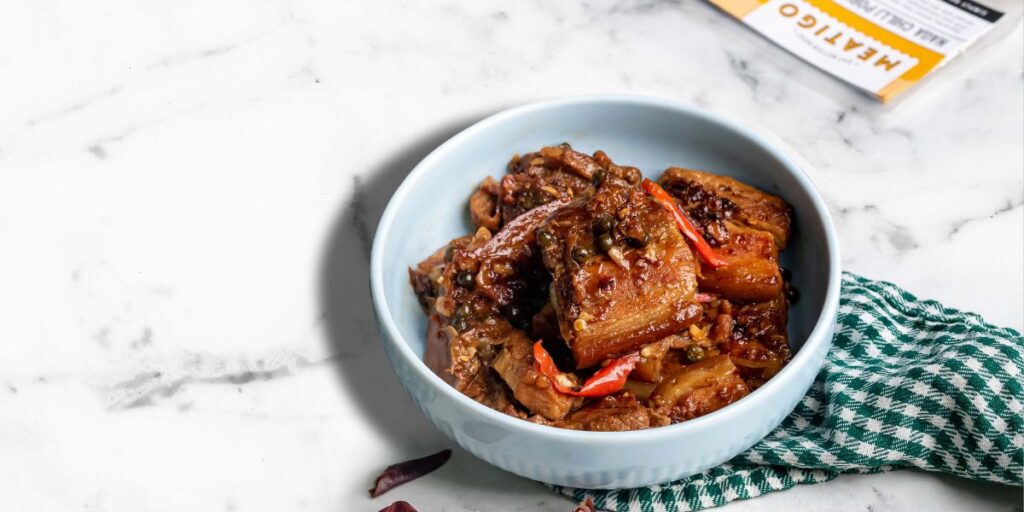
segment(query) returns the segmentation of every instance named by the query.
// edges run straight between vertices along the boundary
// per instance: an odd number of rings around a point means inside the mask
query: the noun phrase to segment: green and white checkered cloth
[[[992,326],[977,315],[947,308],[934,301],[920,300],[895,285],[844,272],[836,335],[825,365],[805,397],[779,427],[759,443],[726,464],[676,482],[644,488],[609,491],[555,488],[560,492],[579,500],[591,497],[599,509],[617,511],[695,511],[790,488],[794,485],[825,482],[843,473],[871,473],[906,467],[914,467],[976,480],[1021,486],[1024,433],[1022,384],[1024,340],[1016,330]]]

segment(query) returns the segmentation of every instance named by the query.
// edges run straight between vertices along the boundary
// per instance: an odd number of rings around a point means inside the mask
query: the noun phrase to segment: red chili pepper
[[[560,373],[549,353],[544,348],[541,341],[537,341],[533,346],[534,366],[538,371],[549,379],[556,390],[565,394],[571,394],[572,389],[561,385],[557,377]]]
[[[549,354],[543,347],[541,341],[537,341],[533,348],[535,363],[535,368],[549,379],[556,390],[564,394],[585,397],[596,397],[608,395],[622,389],[628,376],[640,360],[639,354],[634,352],[613,360],[608,364],[600,369],[581,386],[577,387],[567,387],[561,384],[558,379],[560,372]]]
[[[653,181],[645,178],[640,185],[658,203],[672,215],[678,227],[682,233],[695,247],[698,253],[712,269],[726,264],[726,260],[719,256],[698,231],[688,217],[665,190]]]
[[[636,352],[615,359],[603,367],[587,380],[575,395],[579,396],[592,397],[603,396],[622,390],[629,375],[640,360],[640,355]]]

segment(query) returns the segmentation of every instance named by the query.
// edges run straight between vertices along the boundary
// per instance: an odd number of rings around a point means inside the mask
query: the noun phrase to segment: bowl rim
[[[790,156],[758,130],[742,124],[730,118],[674,99],[630,94],[599,94],[574,96],[528,103],[495,113],[466,128],[437,147],[412,169],[392,195],[378,223],[372,244],[370,266],[370,290],[379,325],[383,330],[381,340],[392,345],[394,355],[405,359],[420,381],[501,426],[557,441],[593,442],[607,444],[628,444],[673,438],[691,431],[713,428],[761,405],[757,397],[780,391],[797,377],[800,368],[811,361],[821,344],[831,344],[830,332],[837,317],[841,275],[841,262],[837,236],[832,218],[824,200],[810,178]],[[425,362],[414,353],[395,323],[384,294],[384,255],[392,225],[395,221],[398,205],[414,190],[417,183],[430,172],[434,164],[480,132],[513,119],[556,108],[597,104],[665,109],[720,125],[764,149],[788,169],[810,200],[823,225],[828,256],[828,281],[823,305],[816,322],[801,348],[780,372],[748,396],[716,411],[690,420],[666,426],[639,430],[615,432],[582,431],[537,424],[501,413],[474,400],[452,387],[426,366]]]

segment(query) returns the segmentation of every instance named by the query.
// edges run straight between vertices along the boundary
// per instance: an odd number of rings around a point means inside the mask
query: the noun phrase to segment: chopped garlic
[[[628,260],[626,260],[620,248],[618,247],[613,247],[607,251],[608,256],[617,264],[624,269],[628,270],[630,267]]]
[[[705,339],[707,336],[707,331],[700,328],[694,324],[689,327],[689,331],[691,338],[697,341]]]
[[[573,387],[577,384],[574,382],[567,376],[564,374],[560,373],[556,375],[559,385],[563,387]]]

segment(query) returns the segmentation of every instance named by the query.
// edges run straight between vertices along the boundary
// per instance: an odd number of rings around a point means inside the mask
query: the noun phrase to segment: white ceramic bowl
[[[826,206],[806,175],[785,154],[750,129],[711,113],[670,100],[633,96],[587,96],[537,103],[506,110],[475,124],[441,145],[413,169],[393,195],[376,230],[371,259],[371,292],[387,356],[406,389],[437,428],[479,458],[518,475],[548,483],[585,488],[618,488],[642,486],[678,479],[723,463],[764,437],[796,406],[820,369],[831,342],[839,296],[840,266],[836,235]],[[794,234],[782,261],[791,269],[802,298],[791,308],[789,329],[795,357],[776,377],[748,396],[716,412],[680,424],[632,432],[585,432],[542,426],[507,416],[477,403],[448,386],[423,363],[426,323],[408,280],[407,269],[451,239],[471,231],[466,206],[468,196],[486,175],[501,176],[511,155],[567,141],[584,153],[603,149],[617,162],[639,167],[647,177],[656,178],[664,168],[674,165],[729,175],[785,198],[795,210]]]

